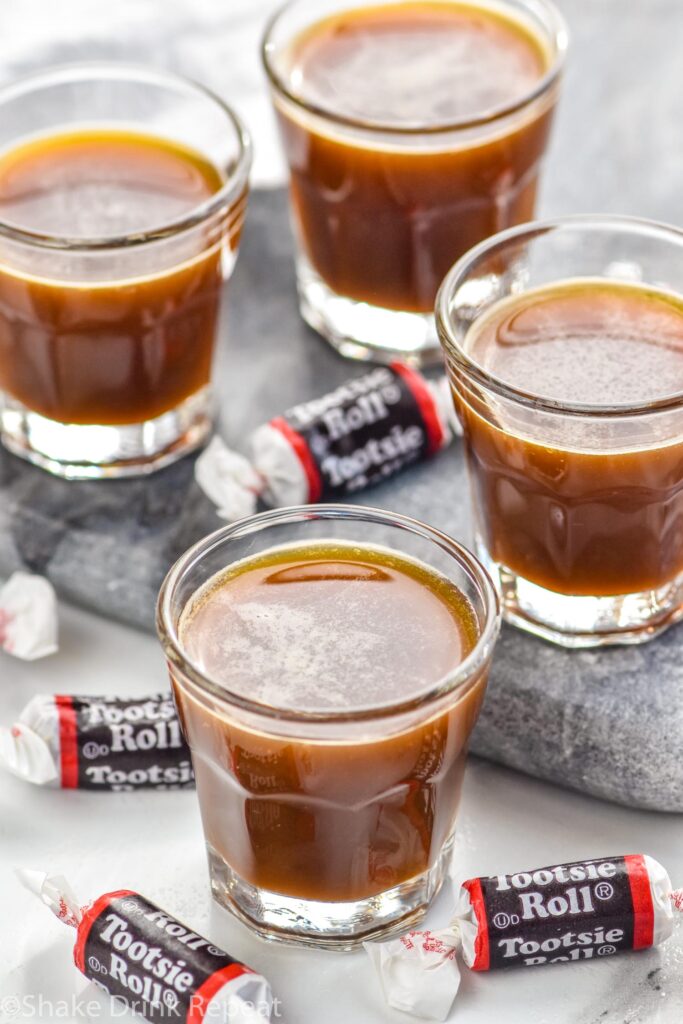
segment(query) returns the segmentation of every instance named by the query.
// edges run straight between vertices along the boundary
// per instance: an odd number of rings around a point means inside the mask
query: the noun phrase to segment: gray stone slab
[[[477,753],[545,779],[634,806],[683,812],[683,666],[680,626],[648,646],[595,652],[565,652],[505,627],[496,655],[489,691],[472,746]],[[22,566],[49,576],[63,598],[146,629],[152,629],[156,591],[168,567],[189,544],[221,524],[194,482],[192,457],[146,480],[64,483],[0,450],[0,575]],[[315,396],[363,370],[341,359],[301,322],[297,312],[285,199],[282,192],[254,194],[241,256],[228,296],[229,331],[222,329],[217,364],[222,433],[234,446],[241,446],[248,430],[297,401]],[[359,496],[357,500],[417,516],[465,541],[469,540],[469,499],[460,442],[434,460]]]
[[[485,705],[473,742],[477,752],[540,777],[635,806],[683,811],[683,692],[682,625],[644,648],[588,652],[563,652],[504,628]],[[572,42],[563,93],[541,191],[540,212],[545,215],[592,211],[630,214],[683,223],[680,97],[683,93],[683,63],[680,58],[681,1],[557,0],[569,24]],[[148,481],[65,484],[0,452],[0,576],[22,565],[50,575],[63,597],[125,621],[151,629],[155,595],[166,568],[188,544],[219,523],[192,481],[192,460],[186,460]],[[36,18],[30,33],[20,31],[26,22],[24,5],[7,5],[0,35],[0,83],[48,65],[69,60],[106,58],[155,62],[200,79],[240,107],[255,135],[262,174],[275,162],[255,44],[271,0],[257,0],[238,6],[224,0],[172,0],[144,5],[128,0],[104,8],[87,0],[67,0],[71,19]],[[282,195],[256,195],[249,215],[242,254],[231,289],[230,337],[222,330],[217,372],[222,395],[222,432],[237,444],[250,428],[296,401],[314,396],[359,371],[335,357],[297,318],[290,244]],[[467,493],[461,454],[457,448],[358,499],[419,515],[464,540],[468,536]]]

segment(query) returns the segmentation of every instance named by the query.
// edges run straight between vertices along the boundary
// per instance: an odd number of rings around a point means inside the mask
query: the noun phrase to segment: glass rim
[[[401,125],[387,124],[377,120],[352,117],[337,113],[325,107],[308,101],[290,88],[274,66],[274,60],[276,49],[271,37],[282,17],[301,0],[286,0],[270,17],[266,23],[260,47],[262,65],[272,87],[296,107],[327,121],[349,128],[401,137],[434,136],[492,125],[525,108],[545,94],[559,78],[564,66],[569,40],[568,27],[563,15],[552,0],[527,0],[532,10],[540,10],[550,14],[553,24],[548,33],[554,47],[552,63],[532,89],[526,91],[519,99],[490,109],[475,117],[467,117],[438,123]],[[353,8],[346,8],[340,3],[340,10]],[[472,0],[472,5],[477,6],[477,0]],[[440,0],[446,3],[458,0]],[[504,6],[509,0],[501,0]]]
[[[498,594],[486,569],[469,550],[446,534],[414,518],[369,506],[327,503],[279,508],[249,516],[220,528],[194,544],[172,566],[162,584],[157,601],[156,622],[157,633],[167,660],[202,691],[219,700],[223,705],[236,706],[261,718],[304,724],[349,724],[371,720],[393,718],[419,709],[457,692],[463,685],[476,679],[478,673],[491,655],[500,627],[501,615]],[[342,710],[304,711],[253,700],[216,682],[190,661],[184,651],[173,619],[171,605],[176,587],[189,570],[225,542],[243,537],[280,523],[327,519],[333,522],[341,518],[398,527],[434,543],[457,561],[478,587],[484,606],[484,623],[473,649],[457,666],[414,697],[395,702],[367,706],[355,711]]]
[[[209,101],[225,115],[234,132],[238,150],[233,169],[218,191],[186,213],[153,229],[118,235],[94,237],[75,237],[31,230],[0,219],[0,236],[29,246],[52,250],[80,251],[84,252],[135,247],[173,237],[200,225],[236,200],[247,185],[252,159],[252,145],[249,133],[241,119],[230,106],[208,87],[186,76],[136,63],[97,60],[72,62],[55,65],[22,77],[0,89],[0,110],[5,103],[51,83],[58,84],[69,81],[84,82],[97,75],[116,81],[137,81],[161,86],[165,84],[185,90]]]
[[[603,230],[644,235],[683,245],[683,230],[667,223],[636,217],[618,215],[576,214],[551,219],[531,221],[503,230],[473,247],[454,264],[440,285],[435,304],[435,317],[437,330],[447,363],[488,391],[517,404],[545,412],[578,417],[609,418],[635,417],[672,411],[683,406],[683,390],[651,402],[600,405],[568,402],[543,397],[515,386],[483,368],[467,354],[455,337],[451,327],[449,307],[452,297],[480,259],[503,249],[511,242],[533,239],[550,233],[582,229],[588,231]]]

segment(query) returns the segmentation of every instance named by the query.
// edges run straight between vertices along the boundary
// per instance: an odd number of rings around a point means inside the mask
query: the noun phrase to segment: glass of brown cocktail
[[[159,594],[158,623],[183,726],[192,753],[215,898],[265,936],[343,948],[418,919],[441,884],[449,860],[469,738],[482,701],[499,618],[497,598],[491,580],[474,557],[448,537],[411,519],[363,507],[326,505],[273,511],[227,526],[189,550],[172,569]]]
[[[434,295],[451,264],[476,243],[506,227],[532,218],[540,169],[548,139],[566,46],[564,21],[549,0],[359,0],[293,0],[274,17],[265,35],[263,55],[290,173],[291,206],[297,252],[297,276],[302,316],[346,356],[384,360],[400,356],[422,364],[441,358],[433,318]]]
[[[223,102],[199,86],[169,73],[117,64],[95,63],[46,70],[0,91],[0,433],[6,447],[61,476],[97,478],[149,472],[198,447],[212,427],[211,370],[224,284],[235,262],[247,196],[250,144],[241,123]]]
[[[679,618],[683,600],[683,233],[675,228],[625,218],[579,217],[511,229],[473,249],[448,274],[437,299],[437,319],[457,407],[464,428],[475,517],[476,550],[500,582],[505,616],[514,623],[568,647],[646,641]]]

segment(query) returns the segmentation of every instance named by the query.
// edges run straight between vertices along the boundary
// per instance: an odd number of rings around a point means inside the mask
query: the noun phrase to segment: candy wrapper
[[[386,1002],[394,1008],[430,1020],[444,1021],[460,986],[460,975],[456,959],[460,941],[459,927],[455,926],[435,933],[430,931],[412,932],[388,942],[369,942],[364,945],[378,974]]]
[[[61,921],[76,929],[74,963],[84,975],[152,1024],[226,1024],[268,1024],[271,1020],[273,1000],[269,984],[265,979],[193,931],[149,900],[133,891],[123,890],[104,894],[86,906],[81,905],[64,878],[30,870],[21,870],[17,873],[23,885],[41,899]]]
[[[44,578],[17,570],[0,589],[0,648],[18,658],[25,660],[39,659],[57,651],[57,606],[53,586]]]
[[[415,931],[386,943],[365,943],[366,949],[378,973],[388,1004],[428,1020],[445,1020],[461,983],[457,956],[472,970],[485,971],[497,968],[578,962],[599,959],[625,951],[646,949],[664,942],[672,934],[676,913],[683,913],[683,890],[673,890],[667,871],[649,855],[628,855],[558,865],[515,874],[475,878],[463,882],[458,892],[455,916],[450,928],[437,932]]]
[[[395,363],[378,367],[319,398],[300,404],[258,428],[248,440],[249,459],[231,450],[219,439],[215,437],[196,462],[195,475],[198,485],[216,505],[218,514],[230,522],[254,513],[259,498],[273,507],[339,500],[402,471],[413,463],[429,458],[445,446],[460,430],[445,377],[433,384],[405,364]]]
[[[123,791],[138,789],[176,789],[193,787],[194,781],[189,750],[185,743],[172,697],[170,693],[134,699],[64,695],[38,695],[31,700],[12,728],[0,727],[0,765],[24,780],[40,785],[100,790]]]

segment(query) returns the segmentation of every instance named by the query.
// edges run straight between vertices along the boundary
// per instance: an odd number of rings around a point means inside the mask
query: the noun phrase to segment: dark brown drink
[[[437,288],[452,263],[474,244],[505,227],[530,219],[533,213],[540,161],[546,147],[556,95],[552,87],[540,97],[536,95],[556,56],[537,25],[513,12],[460,2],[413,2],[344,9],[302,31],[279,57],[275,101],[291,175],[291,196],[302,253],[315,272],[335,295],[393,310],[431,313]]]
[[[63,258],[58,250],[51,254],[50,263],[33,273],[4,264],[0,269],[0,390],[29,409],[55,422],[78,424],[130,424],[154,419],[208,385],[222,276],[220,245],[213,243],[198,256],[161,272],[156,263],[133,279],[65,280],[60,275]],[[40,235],[73,239],[118,238],[155,232],[199,207],[222,186],[221,174],[197,152],[151,135],[103,130],[57,134],[19,145],[0,157],[0,221]]]
[[[524,437],[524,427],[511,422],[503,404],[475,401],[473,388],[455,387],[455,401],[465,429],[478,529],[494,561],[534,584],[563,595],[626,595],[655,590],[672,582],[683,570],[683,440],[671,441],[666,413],[650,416],[646,430],[629,411],[643,410],[683,392],[683,301],[677,296],[643,286],[600,280],[564,281],[501,301],[475,322],[462,346],[470,359],[505,384],[564,406],[624,407],[624,417],[546,416],[545,443]]]
[[[349,713],[349,738],[343,741],[309,741],[247,728],[195,699],[184,684],[176,683],[176,697],[193,758],[207,844],[217,861],[226,862],[240,879],[261,890],[307,900],[343,902],[364,900],[420,875],[434,865],[451,833],[459,800],[468,738],[479,710],[485,686],[485,671],[450,709],[386,735],[371,722],[356,729],[351,718],[361,709],[403,700],[449,676],[473,649],[480,633],[473,607],[456,586],[423,564],[380,548],[329,543],[278,548],[241,562],[203,587],[182,618],[179,635],[189,661],[230,694],[304,714]]]

